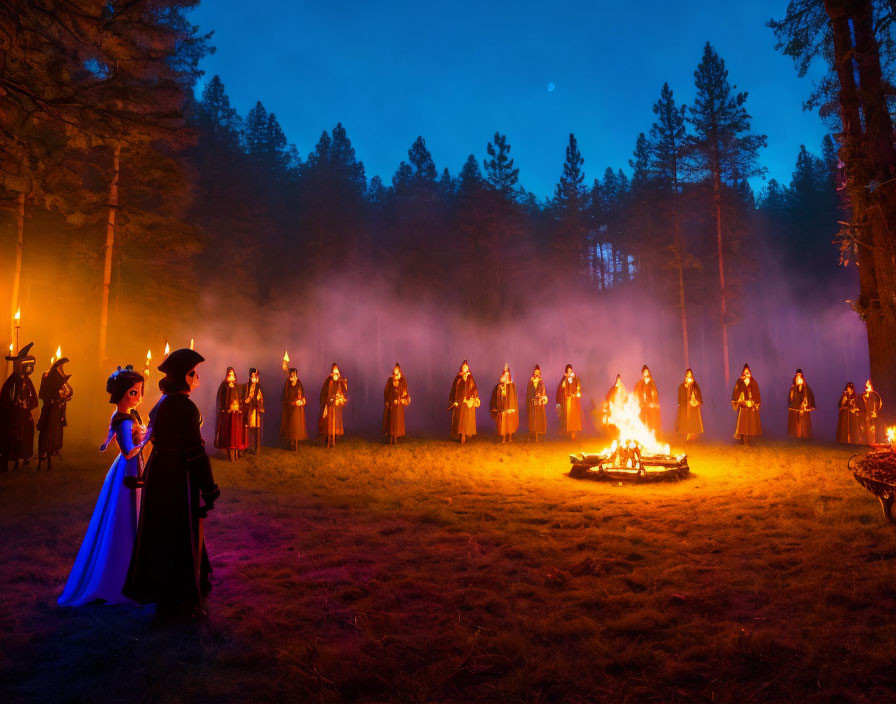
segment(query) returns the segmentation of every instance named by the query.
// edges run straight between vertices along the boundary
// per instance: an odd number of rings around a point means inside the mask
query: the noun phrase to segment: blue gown
[[[121,452],[108,471],[86,533],[63,592],[57,601],[60,606],[80,606],[99,599],[109,603],[132,603],[122,593],[134,543],[139,512],[139,491],[124,486],[124,476],[139,476],[143,457],[139,454],[129,460],[124,456],[134,448],[133,430],[140,418],[135,410],[130,414],[116,413],[111,422]]]

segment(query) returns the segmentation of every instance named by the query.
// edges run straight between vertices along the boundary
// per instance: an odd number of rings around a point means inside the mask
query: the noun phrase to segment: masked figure
[[[66,417],[66,406],[73,396],[73,391],[68,382],[72,375],[66,375],[63,367],[69,360],[63,357],[52,364],[51,368],[42,376],[39,393],[39,398],[43,403],[36,427],[39,433],[38,442],[38,469],[44,460],[47,464],[47,470],[50,470],[53,456],[58,456],[63,445],[63,431],[67,424]]]
[[[732,406],[737,412],[737,421],[734,436],[741,441],[741,444],[750,445],[751,439],[762,435],[759,407],[762,402],[758,385],[752,377],[749,367],[745,363],[741,376],[736,383],[732,393]]]
[[[342,375],[335,361],[332,365],[330,374],[324,381],[320,395],[320,411],[318,423],[319,433],[327,435],[327,447],[335,446],[337,436],[342,436],[344,432],[343,419],[343,410],[348,401],[347,394],[347,380]]]
[[[505,365],[503,372],[498,383],[493,390],[490,401],[490,413],[496,424],[498,433],[502,439],[502,443],[511,442],[513,435],[519,427],[519,408],[517,390],[510,373],[509,366]]]
[[[258,370],[250,367],[249,374],[249,382],[244,386],[243,411],[244,423],[248,432],[248,447],[253,454],[258,454],[263,430],[263,419],[265,411],[263,393]]]
[[[281,419],[280,436],[288,442],[290,450],[297,451],[299,442],[307,438],[305,411],[306,401],[303,386],[299,379],[297,369],[290,367],[285,384],[281,401],[282,412]]]
[[[243,419],[243,413],[242,390],[237,381],[237,377],[233,367],[228,367],[225,374],[225,378],[219,386],[216,397],[216,421],[214,447],[227,450],[229,461],[238,460],[240,452],[247,448],[247,434]]]
[[[678,388],[678,409],[676,429],[679,434],[685,436],[686,441],[691,441],[704,432],[701,411],[703,403],[701,390],[694,377],[691,369],[687,369],[684,382]]]
[[[836,432],[836,441],[841,443],[856,444],[861,444],[864,438],[861,429],[861,423],[860,410],[858,404],[858,398],[855,392],[854,382],[848,382],[838,402],[838,420]]]
[[[634,393],[638,400],[640,411],[640,420],[658,437],[661,430],[661,414],[657,387],[648,368],[645,364],[642,368],[642,378],[635,384]]]
[[[797,369],[788,397],[788,423],[787,427],[789,436],[798,439],[811,439],[812,430],[810,413],[815,410],[815,401],[813,392],[805,380],[802,370]]]
[[[534,438],[535,442],[539,441],[538,436],[546,434],[546,405],[548,401],[545,384],[542,379],[542,373],[539,365],[536,365],[531,376],[526,388],[527,430]]]
[[[458,438],[463,445],[467,438],[476,434],[476,409],[480,404],[477,386],[466,360],[465,359],[453,382],[449,396],[449,408],[452,412],[451,425],[451,435]]]
[[[877,428],[882,407],[882,400],[879,394],[874,389],[870,380],[866,380],[865,391],[859,398],[858,402],[862,423],[862,430],[866,444],[875,444],[877,441]]]
[[[411,400],[408,391],[407,379],[401,370],[400,365],[396,362],[393,369],[393,373],[386,381],[384,392],[384,408],[382,424],[382,433],[389,436],[391,445],[397,444],[397,439],[405,435],[405,408],[409,405]]]
[[[0,390],[0,469],[7,471],[9,461],[13,462],[13,470],[17,469],[20,462],[27,463],[33,455],[34,445],[35,423],[33,412],[38,406],[38,396],[30,378],[34,371],[35,359],[29,352],[34,343],[29,343],[14,356],[6,356],[6,361],[13,361],[13,371]]]

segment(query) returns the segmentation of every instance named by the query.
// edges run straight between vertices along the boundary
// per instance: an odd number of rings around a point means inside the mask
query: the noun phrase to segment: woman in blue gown
[[[104,450],[114,433],[120,451],[107,474],[83,541],[63,592],[57,601],[60,606],[80,606],[96,600],[103,600],[107,603],[126,603],[131,601],[122,595],[122,591],[133,547],[139,512],[139,492],[125,486],[124,477],[139,477],[142,467],[142,456],[134,446],[140,442],[144,429],[137,409],[143,398],[143,377],[129,366],[124,369],[120,367],[108,380],[106,389],[117,409],[110,422],[109,437],[100,450]]]

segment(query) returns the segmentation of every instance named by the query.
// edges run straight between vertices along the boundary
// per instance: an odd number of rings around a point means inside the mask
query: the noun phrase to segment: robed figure
[[[648,368],[645,364],[642,368],[642,378],[636,383],[633,391],[639,403],[641,422],[657,436],[661,430],[661,414],[657,387]]]
[[[853,382],[848,382],[838,402],[838,420],[836,432],[836,441],[841,443],[862,444],[864,439],[861,429],[861,420],[858,399]]]
[[[280,436],[288,442],[290,450],[298,451],[298,442],[307,439],[305,410],[306,402],[303,386],[299,378],[297,368],[289,368],[288,377],[285,383],[281,401],[282,412],[281,417]]]
[[[466,439],[476,434],[476,409],[480,404],[477,386],[466,360],[465,359],[453,382],[449,396],[449,408],[452,412],[451,425],[451,435],[460,439],[461,444],[465,443]]]
[[[760,413],[761,397],[757,382],[753,378],[749,368],[746,363],[743,368],[741,377],[737,381],[732,392],[731,405],[737,412],[737,419],[734,437],[740,440],[742,444],[749,445],[752,438],[762,435]]]
[[[624,385],[621,374],[617,374],[614,384],[609,390],[605,396],[601,421],[607,436],[613,438],[617,438],[619,433],[618,429],[613,422],[613,413],[615,408],[622,408],[628,399],[628,393]]]
[[[335,446],[337,436],[344,435],[343,418],[343,410],[348,400],[347,395],[347,380],[342,376],[337,364],[333,362],[330,375],[324,381],[320,394],[320,410],[318,422],[319,433],[327,436],[327,447]]]
[[[805,380],[802,370],[798,369],[793,380],[788,397],[788,419],[787,428],[789,436],[798,439],[808,439],[812,437],[811,412],[815,410],[815,401],[813,392]]]
[[[693,440],[698,435],[704,433],[701,410],[703,403],[702,394],[699,386],[694,377],[691,369],[687,369],[684,382],[678,388],[678,408],[676,426],[677,433],[684,436],[687,441]]]
[[[33,455],[34,447],[35,422],[33,412],[38,405],[38,396],[30,378],[34,371],[35,359],[29,352],[34,343],[29,343],[14,356],[6,356],[6,360],[14,362],[12,373],[0,389],[0,470],[4,471],[8,470],[8,462],[13,462],[13,469],[17,469],[20,462],[28,462]]]
[[[152,451],[137,486],[143,486],[137,533],[123,594],[140,603],[155,603],[166,610],[182,605],[197,614],[211,586],[210,577],[211,568],[205,545],[203,523],[220,492],[214,480],[200,431],[202,420],[199,410],[188,395],[200,385],[196,366],[205,359],[192,349],[180,349],[170,353],[158,369],[166,374],[158,383],[163,395],[150,414],[149,430],[141,445],[152,439]]]
[[[51,469],[52,457],[59,455],[63,445],[63,432],[67,425],[66,414],[66,407],[73,397],[73,391],[68,382],[72,375],[66,375],[63,367],[69,360],[63,357],[53,363],[50,368],[42,377],[38,395],[42,403],[40,416],[37,423],[38,437],[38,469],[43,461],[47,461],[47,471]]]
[[[498,433],[502,439],[502,443],[512,441],[512,437],[519,426],[519,406],[516,386],[512,379],[509,367],[505,365],[501,378],[492,391],[490,402],[490,413],[496,424]]]
[[[233,367],[227,367],[225,378],[219,386],[216,398],[216,418],[214,446],[219,449],[227,449],[229,461],[234,461],[239,458],[239,453],[247,448],[247,441],[246,428],[243,421],[242,389],[237,382],[237,377]]]
[[[877,429],[878,421],[882,408],[882,400],[879,394],[874,389],[870,380],[866,380],[865,391],[859,398],[859,408],[861,416],[862,434],[863,432],[865,444],[875,444],[877,441]]]
[[[142,470],[143,458],[137,447],[142,440],[145,429],[137,409],[144,397],[144,377],[129,366],[124,369],[120,367],[109,377],[105,388],[117,410],[111,418],[107,440],[99,448],[103,452],[114,437],[119,452],[107,473],[94,508],[87,530],[63,591],[56,601],[61,606],[80,606],[99,599],[112,605],[129,601],[122,593],[133,550],[138,521],[141,492],[127,486],[126,481],[136,481]]]
[[[263,420],[265,411],[264,404],[264,397],[258,370],[250,367],[249,374],[249,381],[244,387],[243,410],[243,416],[248,438],[248,449],[254,454],[258,454],[262,437]]]
[[[548,397],[542,377],[540,366],[536,365],[526,387],[526,400],[527,430],[533,436],[535,441],[539,441],[538,436],[546,434],[546,406],[548,402]]]
[[[570,439],[575,439],[575,434],[582,430],[581,384],[571,365],[567,363],[564,374],[559,384],[556,395],[556,402],[560,420],[560,431],[569,435]]]
[[[396,444],[399,437],[405,436],[405,408],[409,405],[411,400],[408,391],[407,380],[402,371],[400,365],[396,362],[393,369],[393,373],[386,381],[384,391],[384,408],[382,422],[382,433],[389,436],[391,444]]]

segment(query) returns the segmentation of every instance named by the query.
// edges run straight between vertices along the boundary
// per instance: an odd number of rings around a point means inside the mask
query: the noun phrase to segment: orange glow
[[[16,325],[20,324],[21,316],[21,309],[19,308],[13,317],[13,321],[14,320]]]
[[[633,395],[625,394],[618,400],[608,405],[607,414],[608,423],[616,427],[619,433],[618,440],[600,454],[608,456],[616,452],[617,448],[628,450],[639,448],[646,454],[657,455],[670,455],[670,446],[659,442],[656,438],[654,432],[647,427],[640,419],[640,407],[637,397]]]
[[[896,426],[891,426],[886,429],[886,438],[888,443],[893,444],[896,439]]]

